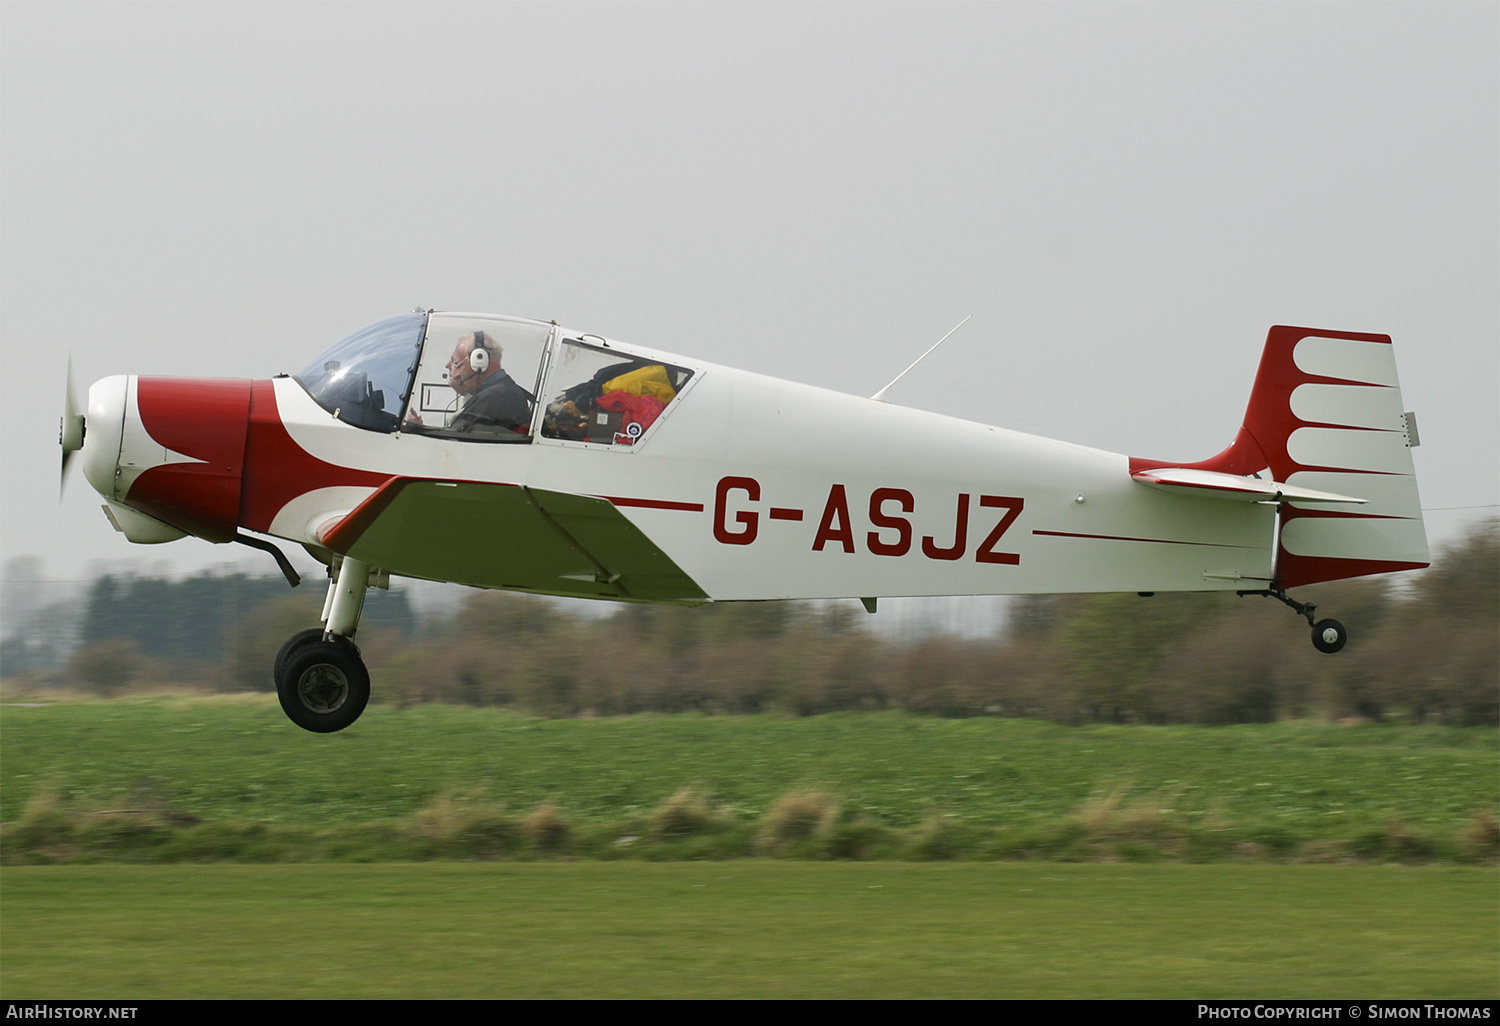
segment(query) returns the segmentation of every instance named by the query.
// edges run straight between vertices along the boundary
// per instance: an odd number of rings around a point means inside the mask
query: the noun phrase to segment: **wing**
[[[507,484],[393,477],[350,513],[318,528],[319,540],[328,548],[400,575],[484,587],[583,597],[694,604],[709,601],[705,592],[607,499]]]

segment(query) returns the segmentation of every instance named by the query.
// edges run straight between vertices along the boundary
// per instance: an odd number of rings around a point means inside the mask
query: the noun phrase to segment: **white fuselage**
[[[290,379],[275,380],[281,422],[302,449],[329,463],[388,475],[509,484],[606,497],[714,600],[1231,589],[1263,588],[1271,579],[1275,509],[1264,504],[1214,501],[1152,489],[1132,480],[1126,456],[697,362],[693,380],[638,445],[623,448],[537,437],[527,444],[486,444],[409,434],[366,431],[335,420]],[[374,488],[341,487],[310,492],[283,507],[269,533],[313,544],[320,521],[358,505]]]

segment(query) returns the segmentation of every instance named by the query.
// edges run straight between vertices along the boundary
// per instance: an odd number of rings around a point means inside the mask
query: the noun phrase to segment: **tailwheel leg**
[[[346,557],[330,575],[329,593],[324,606],[324,627],[301,631],[288,640],[277,655],[274,670],[280,704],[291,721],[309,731],[327,733],[341,730],[354,722],[364,710],[370,695],[369,674],[353,641],[370,575],[370,565]]]
[[[1330,654],[1340,651],[1348,641],[1348,631],[1341,622],[1330,618],[1319,620],[1315,618],[1316,605],[1312,603],[1305,603],[1292,599],[1284,589],[1278,588],[1273,590],[1245,591],[1238,592],[1239,596],[1250,595],[1260,595],[1274,598],[1286,605],[1305,618],[1312,629],[1312,643],[1319,651]]]

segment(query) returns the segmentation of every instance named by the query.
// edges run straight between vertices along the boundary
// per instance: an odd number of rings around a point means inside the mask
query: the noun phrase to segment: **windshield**
[[[341,420],[358,427],[384,431],[396,431],[409,396],[421,349],[427,313],[417,312],[385,318],[357,331],[329,348],[294,377],[318,403]]]

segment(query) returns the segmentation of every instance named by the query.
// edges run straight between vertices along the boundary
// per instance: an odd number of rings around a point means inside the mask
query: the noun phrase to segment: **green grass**
[[[1493,862],[1496,855],[1497,731],[1301,723],[1223,728],[1069,727],[1018,720],[947,720],[890,714],[840,714],[805,718],[665,716],[550,721],[496,710],[429,705],[403,710],[374,707],[352,730],[315,736],[288,725],[270,696],[8,705],[0,715],[0,847],[7,861],[406,860],[581,855],[603,858],[718,858],[760,853],[823,858],[872,857],[1219,861],[1254,859]],[[777,822],[793,794],[822,794],[815,825],[792,837]],[[659,826],[672,801],[689,828]]]
[[[1168,866],[1013,864],[820,863],[746,860],[727,863],[610,863],[234,866],[79,866],[6,868],[0,935],[0,995],[8,999],[673,997],[1350,998],[1489,998],[1499,997],[1500,925],[1493,869],[1384,866]]]
[[[697,787],[739,814],[756,817],[792,788],[824,789],[842,797],[845,808],[893,825],[918,825],[936,809],[966,819],[1017,825],[1053,820],[1095,796],[1117,792],[1168,799],[1174,815],[1339,826],[1384,825],[1392,815],[1418,828],[1454,829],[1497,800],[1497,731],[1302,723],[1220,728],[1068,727],[1030,721],[986,719],[947,720],[888,714],[837,714],[799,719],[771,717],[644,716],[589,720],[546,720],[495,710],[428,705],[401,711],[375,706],[350,731],[318,737],[291,727],[269,695],[228,699],[161,699],[4,707],[0,714],[0,819],[14,820],[34,791],[47,786],[100,807],[151,798],[195,816],[277,822],[354,822],[409,816],[442,792],[479,792],[521,810],[549,800],[579,819],[649,810],[684,786]]]
[[[1069,728],[1035,722],[847,714],[806,718],[689,716],[549,721],[482,708],[372,708],[351,731],[319,737],[287,725],[272,697],[82,701],[0,708],[0,814],[5,862],[0,898],[0,995],[9,999],[215,997],[859,997],[1497,998],[1500,922],[1495,869],[1496,731],[1298,724],[1227,728]]]

